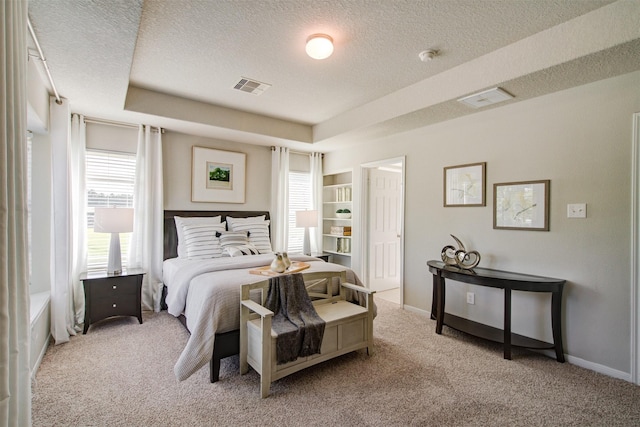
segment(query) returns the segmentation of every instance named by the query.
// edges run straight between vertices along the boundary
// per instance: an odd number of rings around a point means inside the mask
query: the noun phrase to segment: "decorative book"
[[[351,226],[331,226],[330,230],[330,234],[332,235],[343,236],[351,236]]]

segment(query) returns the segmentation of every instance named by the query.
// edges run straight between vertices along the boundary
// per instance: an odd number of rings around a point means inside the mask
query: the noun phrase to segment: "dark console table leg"
[[[552,313],[552,328],[554,345],[557,361],[563,363],[565,362],[562,338],[562,313],[561,309],[562,301],[562,291],[552,292],[552,302],[551,307]]]
[[[437,302],[438,296],[437,292],[438,282],[437,275],[433,275],[432,282],[432,304],[430,317],[432,320],[436,320],[437,306]]]
[[[138,308],[137,315],[137,319],[139,320],[139,324],[143,323],[142,315],[141,294],[141,293],[144,275],[139,275],[137,279],[137,285],[136,304]]]
[[[445,296],[445,280],[442,276],[438,275],[434,275],[434,283],[436,286],[437,299],[436,314],[436,333],[441,335],[443,326],[444,318]]]
[[[511,289],[505,287],[504,292],[504,359],[508,359],[511,360],[511,295]]]

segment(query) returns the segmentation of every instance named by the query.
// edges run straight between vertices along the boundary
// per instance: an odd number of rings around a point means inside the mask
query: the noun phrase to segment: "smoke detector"
[[[436,50],[432,49],[428,49],[419,53],[419,57],[422,62],[427,62],[431,60],[440,53]]]

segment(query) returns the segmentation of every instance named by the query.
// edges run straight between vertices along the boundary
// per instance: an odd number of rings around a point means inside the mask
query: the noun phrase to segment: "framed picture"
[[[486,162],[446,167],[444,169],[444,207],[463,206],[486,206],[485,188],[486,168]]]
[[[192,202],[201,202],[240,203],[245,203],[245,178],[246,154],[194,146],[192,152]]]
[[[549,231],[549,198],[550,180],[540,180],[536,181],[503,183],[494,183],[494,204],[493,229],[499,229]]]

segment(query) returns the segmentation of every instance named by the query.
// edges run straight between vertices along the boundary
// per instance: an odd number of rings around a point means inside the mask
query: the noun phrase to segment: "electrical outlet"
[[[475,304],[475,294],[471,292],[467,292],[466,296],[467,298],[467,303],[472,305]]]
[[[570,218],[586,218],[586,207],[587,209],[586,203],[575,203],[573,204],[568,204],[567,207],[567,217]]]

